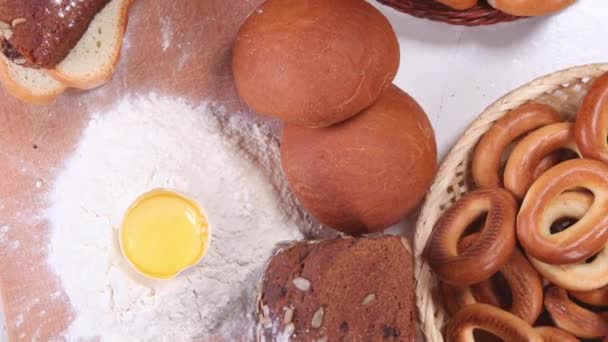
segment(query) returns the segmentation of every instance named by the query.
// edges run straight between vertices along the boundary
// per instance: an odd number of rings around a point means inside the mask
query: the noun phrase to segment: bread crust
[[[349,234],[358,234],[380,231],[396,223],[411,212],[419,204],[435,174],[436,164],[436,144],[432,127],[422,108],[409,95],[392,85],[381,96],[375,104],[358,115],[344,122],[327,128],[315,129],[286,124],[283,130],[281,150],[282,168],[295,195],[311,214],[322,223]]]
[[[261,114],[274,116],[293,124],[310,127],[324,127],[344,120],[356,114],[373,103],[384,89],[390,85],[396,74],[400,60],[398,40],[388,20],[376,9],[364,0],[269,0],[253,13],[242,26],[235,41],[233,56],[233,72],[237,89],[244,101],[255,111]]]
[[[118,34],[114,36],[114,40],[113,44],[115,47],[114,53],[110,59],[102,62],[99,69],[92,73],[87,77],[80,77],[80,75],[72,75],[68,72],[61,69],[62,65],[60,62],[55,69],[48,70],[49,75],[58,81],[70,87],[87,90],[98,87],[110,80],[114,73],[115,67],[119,61],[121,53],[122,44],[128,21],[128,13],[134,0],[112,0],[122,2],[120,12]]]
[[[52,102],[68,88],[66,86],[58,82],[55,88],[45,92],[38,92],[34,89],[29,88],[15,80],[11,75],[9,71],[9,63],[13,63],[2,56],[0,56],[0,80],[9,94],[22,101],[35,104],[47,104]],[[36,72],[45,73],[41,70],[33,70]],[[20,66],[12,66],[21,68]]]
[[[37,104],[47,104],[52,102],[69,87],[84,89],[89,89],[97,87],[108,81],[114,73],[115,66],[119,61],[122,44],[128,20],[128,13],[133,0],[112,0],[121,2],[118,32],[114,38],[113,45],[116,47],[110,59],[100,61],[98,70],[93,70],[85,76],[79,75],[72,75],[68,72],[64,72],[59,65],[58,69],[50,70],[39,68],[31,63],[28,65],[17,65],[4,56],[0,56],[0,79],[9,93],[20,100],[30,103]],[[45,90],[37,89],[21,82],[12,75],[10,68],[22,68],[22,73],[39,73],[38,77],[50,78],[49,82],[56,82],[56,86]],[[19,25],[15,28],[20,28],[24,23]],[[91,22],[87,22],[87,27],[90,23]],[[0,15],[2,10],[0,6]]]
[[[315,341],[324,338],[328,341],[415,341],[415,308],[413,292],[413,259],[408,241],[404,238],[393,236],[370,238],[350,238],[322,241],[302,241],[280,249],[270,261],[262,280],[257,308],[257,315],[259,322],[257,333],[258,341],[280,341],[286,337],[285,331],[290,332],[290,341]],[[299,290],[294,283],[295,278],[303,278],[311,283],[307,291]],[[320,326],[313,324],[316,315]],[[322,321],[318,311],[323,308]],[[287,326],[293,323],[293,331]]]
[[[72,2],[64,0],[60,3],[54,1],[24,0],[0,0],[0,20],[9,23],[18,18],[26,19],[23,23],[12,28],[13,33],[8,42],[32,65],[47,69],[51,69],[63,60],[80,39],[95,16],[111,0],[90,0],[74,2],[77,6],[72,6]]]

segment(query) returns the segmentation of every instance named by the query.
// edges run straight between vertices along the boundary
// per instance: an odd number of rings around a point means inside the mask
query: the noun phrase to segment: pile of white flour
[[[220,341],[251,340],[256,285],[262,271],[277,242],[302,238],[301,231],[315,228],[295,203],[280,173],[278,145],[267,126],[249,123],[240,118],[217,114],[207,106],[193,107],[178,99],[151,95],[124,99],[107,112],[95,114],[84,132],[77,149],[57,176],[50,194],[48,211],[52,232],[48,262],[58,276],[74,310],[73,321],[65,336],[69,340],[98,337],[105,341],[172,341],[207,340],[210,336]],[[208,215],[213,230],[209,252],[198,266],[170,281],[154,281],[135,274],[122,257],[117,242],[117,230],[125,210],[142,193],[158,187],[173,189],[186,193],[200,202]]]

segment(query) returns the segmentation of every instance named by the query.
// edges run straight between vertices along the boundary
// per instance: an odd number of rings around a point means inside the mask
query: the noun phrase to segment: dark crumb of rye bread
[[[383,328],[383,336],[386,338],[394,337],[398,337],[400,336],[400,332],[399,329],[388,326],[385,325]]]
[[[316,244],[300,243],[288,248],[277,254],[271,259],[263,281],[262,297],[269,306],[271,319],[279,326],[261,331],[267,341],[277,341],[276,331],[281,332],[285,328],[283,308],[288,305],[294,308],[292,320],[299,341],[314,341],[320,338],[325,338],[329,341],[371,340],[376,341],[413,341],[415,337],[413,285],[413,258],[406,242],[397,237],[384,237],[380,238],[350,238],[324,241]],[[292,280],[302,277],[310,281],[313,286],[306,292],[300,291]],[[325,308],[322,323],[320,319],[314,319],[321,307]]]
[[[2,0],[0,4],[0,21],[11,22],[16,18],[24,18],[24,22],[12,28],[13,33],[10,39],[10,45],[13,49],[9,50],[5,47],[2,51],[8,58],[14,60],[23,57],[28,61],[24,66],[49,69],[53,68],[65,58],[85,33],[94,17],[108,4],[110,0],[26,0]]]

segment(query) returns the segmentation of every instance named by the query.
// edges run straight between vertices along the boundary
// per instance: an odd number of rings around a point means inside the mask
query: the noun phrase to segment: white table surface
[[[491,103],[509,91],[542,75],[573,66],[591,63],[608,62],[608,23],[605,18],[608,8],[608,0],[579,0],[578,4],[563,13],[545,18],[532,19],[486,27],[471,28],[452,26],[411,17],[381,5],[376,5],[391,21],[399,37],[401,48],[401,66],[395,82],[419,101],[431,119],[437,136],[440,158],[444,155],[469,123]],[[0,327],[0,341],[6,341],[4,323]],[[0,303],[0,322],[4,322],[3,316]]]
[[[435,129],[441,158],[445,154],[470,122],[490,104],[508,92],[540,76],[573,66],[608,61],[608,22],[605,17],[608,12],[608,0],[579,0],[577,4],[566,11],[550,17],[530,19],[486,27],[473,28],[452,26],[411,17],[381,5],[377,6],[391,21],[399,37],[401,48],[401,66],[395,82],[418,100],[429,116]]]

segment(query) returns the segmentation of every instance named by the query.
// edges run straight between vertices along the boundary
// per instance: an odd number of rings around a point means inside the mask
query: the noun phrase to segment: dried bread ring
[[[566,290],[553,286],[547,290],[545,298],[545,307],[550,314],[553,320],[558,327],[578,337],[585,338],[599,338],[608,336],[608,320],[605,314],[601,314],[593,312],[582,307],[573,302],[568,296]]]
[[[426,254],[430,265],[442,281],[457,285],[471,285],[487,279],[499,270],[509,259],[515,248],[515,219],[517,212],[517,205],[513,196],[506,190],[497,188],[477,190],[467,194],[446,210],[438,221],[430,237],[426,250]],[[484,224],[479,236],[470,247],[458,254],[458,244],[462,236],[470,225],[483,214],[487,214]]]
[[[543,290],[542,279],[523,253],[516,248],[508,261],[499,271],[505,279],[511,292],[512,304],[508,311],[533,325],[543,311]],[[478,302],[493,305],[497,300],[500,308],[500,293],[495,293],[491,280],[486,280],[478,284],[472,285],[472,293],[474,297]]]
[[[501,158],[507,149],[516,139],[529,132],[546,125],[563,121],[560,113],[552,107],[547,105],[536,103],[527,103],[511,111],[496,121],[490,128],[481,138],[474,151],[472,162],[472,173],[473,179],[476,185],[481,188],[493,188],[502,186],[501,176],[499,172],[501,165]]]
[[[577,159],[564,162],[555,166],[544,173],[533,183],[525,197],[520,210],[517,221],[517,235],[521,244],[528,255],[545,263],[560,265],[570,264],[586,260],[600,251],[608,240],[608,177],[608,167],[599,161],[584,159]],[[560,203],[564,198],[558,198],[567,191],[577,188],[581,188],[590,191],[593,195],[592,203],[586,213],[574,224],[566,230],[553,234],[551,232],[551,225],[557,220],[563,217],[567,217],[568,206]],[[573,206],[581,207],[572,201],[568,201]]]
[[[465,342],[474,341],[473,330],[482,330],[493,334],[505,341],[514,342],[542,342],[543,340],[539,333],[526,322],[514,315],[498,308],[485,304],[474,304],[466,307],[460,311],[449,321],[446,332],[446,337],[447,341],[456,342]]]
[[[441,294],[443,306],[447,313],[451,315],[454,315],[466,306],[477,303],[477,301],[474,297],[472,293],[471,287],[466,285],[457,285],[449,284],[444,282],[440,282],[439,287]]]
[[[533,182],[538,169],[548,159],[545,159],[553,153],[563,149],[568,149],[580,155],[576,143],[572,129],[573,124],[564,122],[547,125],[532,132],[525,137],[518,143],[511,153],[507,161],[504,173],[504,185],[510,191],[519,199],[523,199],[530,186]]]
[[[459,10],[465,10],[470,8],[474,6],[478,3],[478,0],[436,0],[436,1],[445,5],[452,8]]]
[[[582,153],[586,158],[590,158],[608,162],[608,144],[607,140],[608,132],[608,73],[606,73],[595,80],[584,99],[576,117],[574,131],[577,143]]]
[[[493,7],[500,11],[517,16],[539,16],[551,14],[562,10],[573,4],[577,0],[488,0],[488,3]]]
[[[580,261],[582,262],[566,265],[553,265],[544,263],[529,256],[530,261],[541,275],[551,282],[569,291],[590,291],[608,285],[608,244],[595,258],[592,262]]]
[[[560,161],[561,155],[561,151],[558,151],[551,153],[542,159],[538,164],[538,165],[535,170],[533,175],[533,179],[537,179],[543,173],[555,165]]]
[[[573,291],[569,292],[571,296],[575,298],[581,302],[593,306],[603,308],[608,308],[608,285],[601,288],[593,290],[587,291]]]
[[[534,329],[541,335],[545,342],[579,342],[579,340],[573,335],[561,329],[554,327],[538,327]]]
[[[585,291],[596,289],[608,284],[608,248],[605,246],[591,263],[584,261],[568,265],[553,265],[542,262],[529,255],[529,260],[539,272],[549,281],[568,290]],[[552,216],[552,220],[562,216],[578,219],[584,216],[593,203],[593,196],[585,192],[574,191],[570,191],[562,194],[551,204],[559,215]]]
[[[471,286],[463,285],[456,285],[440,282],[440,289],[444,306],[447,312],[452,316],[465,307],[472,304],[478,303],[480,301],[473,294]],[[479,238],[479,233],[475,233],[464,237],[458,242],[458,253],[461,253],[472,245],[475,240]],[[483,303],[499,307],[500,307],[500,301],[495,297],[491,298],[495,300],[491,302],[487,301]]]
[[[443,301],[444,307],[449,314],[453,315],[465,307],[469,305],[481,302],[481,299],[474,296],[471,286],[463,285],[456,285],[440,282],[440,289]],[[458,252],[461,253],[472,245],[477,238],[479,238],[479,233],[473,233],[462,238],[458,244]],[[483,303],[495,306],[500,308],[500,301],[491,289],[490,292],[491,292]]]
[[[506,264],[501,267],[499,271],[505,279],[511,292],[512,303],[509,311],[532,325],[537,320],[543,309],[543,285],[541,277],[523,254],[516,248]],[[475,302],[492,305],[507,310],[501,306],[501,293],[496,292],[490,278],[477,284],[471,285],[470,294]],[[469,247],[480,234],[475,233],[462,238],[458,246],[460,251]],[[460,301],[470,304],[472,300],[468,299]]]

